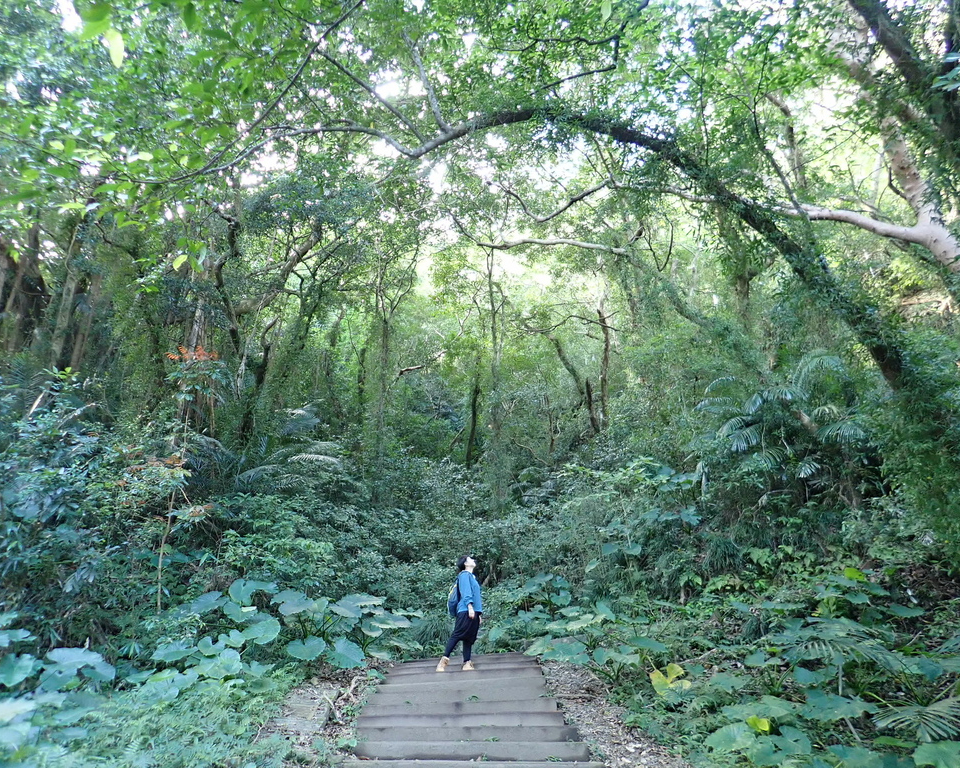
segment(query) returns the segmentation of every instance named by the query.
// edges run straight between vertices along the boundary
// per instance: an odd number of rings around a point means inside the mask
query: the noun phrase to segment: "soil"
[[[380,675],[390,669],[391,663],[376,663],[370,671],[342,670],[332,671],[297,688],[288,695],[281,715],[268,723],[261,732],[260,739],[272,734],[279,734],[289,743],[290,749],[284,764],[285,768],[314,768],[332,763],[350,755],[350,749],[355,743],[354,723],[368,692],[377,684]],[[634,766],[645,768],[691,768],[689,763],[671,754],[666,748],[651,740],[637,729],[624,724],[627,710],[609,701],[606,685],[586,668],[550,661],[542,661],[541,665],[549,692],[556,698],[568,724],[576,727],[584,741],[590,745],[593,759],[611,768]]]

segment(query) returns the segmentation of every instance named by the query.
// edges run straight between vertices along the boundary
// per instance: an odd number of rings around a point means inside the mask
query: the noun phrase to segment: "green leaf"
[[[294,590],[285,590],[276,594],[273,598],[271,602],[275,604],[279,604],[279,612],[285,616],[293,615],[305,611],[312,610],[317,602],[309,598],[302,592]]]
[[[238,579],[231,584],[228,591],[230,598],[240,605],[245,606],[249,605],[252,596],[254,592],[262,590],[270,594],[277,592],[277,586],[275,583],[242,579]]]
[[[192,2],[188,2],[183,8],[182,15],[185,27],[190,31],[196,31],[198,20],[196,8]]]
[[[934,766],[934,768],[956,768],[960,763],[960,742],[952,741],[941,741],[921,745],[912,753],[917,766]]]
[[[607,21],[612,14],[612,0],[601,0],[601,17],[603,21]]]
[[[279,621],[272,617],[263,621],[259,621],[251,625],[242,632],[243,637],[254,642],[255,644],[262,645],[269,643],[279,635],[281,628]]]
[[[7,654],[0,662],[0,685],[8,687],[13,687],[32,675],[38,665],[35,657],[28,654],[17,655],[15,654]]]
[[[907,618],[921,616],[926,612],[923,609],[905,606],[898,604],[892,604],[882,609],[895,616],[902,618]]]
[[[711,734],[705,741],[706,746],[714,751],[724,752],[742,751],[755,743],[756,737],[754,730],[745,723],[734,723],[723,727]]]
[[[151,656],[152,660],[170,663],[185,658],[196,651],[196,646],[181,640],[160,645]]]
[[[118,68],[122,65],[125,54],[125,49],[123,37],[121,33],[113,27],[110,27],[103,32],[103,39],[108,48],[111,60],[114,66]]]
[[[0,725],[4,725],[23,715],[33,711],[37,708],[38,704],[36,700],[29,699],[22,697],[16,698],[8,698],[0,700]]]
[[[103,2],[99,3],[95,3],[87,7],[78,10],[78,14],[83,21],[87,22],[99,22],[109,18],[112,12],[112,7],[110,3]]]
[[[314,636],[309,636],[304,640],[299,640],[289,643],[286,648],[286,651],[289,655],[302,660],[309,661],[313,660],[320,656],[327,648],[326,642],[321,638]]]
[[[338,668],[345,669],[363,666],[364,662],[364,653],[360,647],[346,638],[341,637],[337,639],[333,649],[328,650],[325,657],[332,664]]]
[[[808,691],[805,704],[801,707],[800,712],[804,717],[821,722],[832,722],[846,718],[856,719],[864,713],[876,713],[878,709],[876,705],[864,701],[857,697],[844,697],[814,689]]]

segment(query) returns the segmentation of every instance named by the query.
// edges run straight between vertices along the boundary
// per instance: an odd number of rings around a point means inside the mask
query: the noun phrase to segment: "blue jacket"
[[[458,582],[460,594],[460,599],[457,605],[457,613],[468,612],[468,607],[472,602],[475,612],[483,612],[482,604],[480,584],[474,575],[468,571],[464,570],[458,575]]]

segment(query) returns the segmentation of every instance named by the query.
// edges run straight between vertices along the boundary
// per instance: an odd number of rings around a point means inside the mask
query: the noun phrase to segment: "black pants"
[[[457,614],[454,630],[447,644],[443,655],[449,657],[457,643],[463,642],[463,658],[464,664],[471,659],[472,647],[476,640],[480,626],[480,613],[475,613],[475,617],[471,619],[468,612],[464,611]]]

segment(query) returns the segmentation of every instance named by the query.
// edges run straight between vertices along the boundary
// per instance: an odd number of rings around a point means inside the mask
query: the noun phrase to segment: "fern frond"
[[[813,409],[811,413],[811,418],[817,422],[831,421],[832,422],[841,420],[845,415],[845,410],[834,404],[824,404]]]
[[[744,404],[742,409],[745,414],[751,415],[756,413],[766,401],[762,392],[757,392],[750,396]]]
[[[694,410],[711,413],[719,415],[724,415],[737,410],[736,401],[730,397],[713,397],[703,399],[695,406]]]
[[[811,457],[803,458],[796,469],[796,478],[805,479],[812,477],[822,470],[822,465]]]

